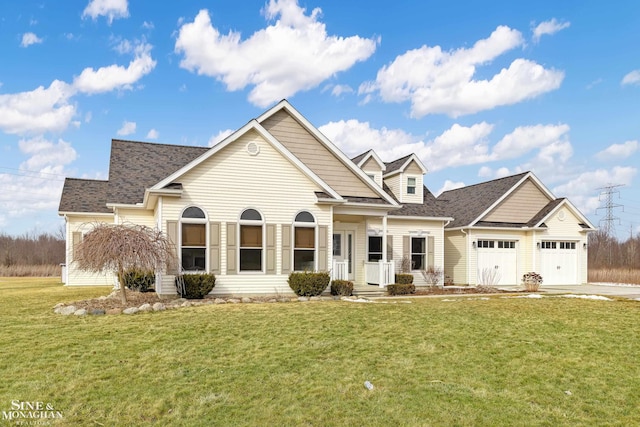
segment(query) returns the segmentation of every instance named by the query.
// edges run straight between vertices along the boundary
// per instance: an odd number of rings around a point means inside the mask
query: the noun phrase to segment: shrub
[[[407,273],[398,273],[400,274],[395,274],[395,283],[398,284],[413,284],[414,278],[415,277],[411,274]]]
[[[414,294],[416,290],[415,285],[411,283],[407,284],[401,284],[395,283],[397,284],[391,284],[387,286],[387,291],[389,295],[401,295]]]
[[[531,292],[538,292],[539,288],[543,281],[543,279],[541,275],[534,272],[530,272],[523,275],[522,282],[524,287],[526,291]]]
[[[331,294],[339,296],[351,296],[353,292],[353,282],[346,280],[333,280],[331,283]]]
[[[327,287],[329,285],[330,279],[329,273],[325,272],[294,272],[289,275],[288,283],[292,290],[299,296],[319,296]]]
[[[155,273],[152,271],[146,271],[138,269],[131,269],[126,271],[123,275],[122,282],[128,288],[133,291],[143,292],[147,292],[152,291],[155,285]]]
[[[193,299],[201,299],[211,292],[215,285],[216,278],[214,274],[209,274],[203,273],[201,274],[187,274],[176,277],[176,286],[178,293],[182,298]]]
[[[437,286],[440,282],[443,276],[443,269],[440,267],[429,266],[426,270],[421,270],[421,273],[426,283],[430,286]]]

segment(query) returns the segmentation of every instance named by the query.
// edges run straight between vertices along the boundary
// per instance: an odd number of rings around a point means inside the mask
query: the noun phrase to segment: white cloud
[[[12,94],[0,94],[0,130],[10,134],[41,134],[47,132],[60,132],[67,128],[76,112],[75,106],[69,102],[74,90],[66,83],[55,79],[48,88],[39,87],[31,91]]]
[[[112,65],[100,68],[96,70],[90,67],[83,70],[80,75],[74,78],[73,86],[80,92],[91,94],[106,92],[116,89],[123,90],[131,90],[133,84],[152,71],[156,65],[156,61],[151,57],[150,53],[152,46],[145,43],[140,43],[133,45],[125,41],[115,48],[121,52],[133,52],[135,56],[127,68],[117,65]]]
[[[153,22],[148,21],[144,21],[142,25],[142,28],[149,30],[154,29],[155,26],[154,26]]]
[[[226,129],[226,130],[219,131],[218,134],[217,134],[213,136],[209,139],[208,144],[209,147],[213,146],[227,137],[234,133],[234,130],[230,129]]]
[[[91,113],[90,111],[85,114],[85,120],[84,118],[85,123],[90,123],[92,119],[92,111]]]
[[[437,192],[433,194],[437,197],[444,192],[447,191],[455,189],[464,187],[465,183],[461,181],[456,182],[448,180],[446,180],[441,188],[437,190]]]
[[[554,163],[565,162],[570,158],[573,152],[568,136],[569,126],[564,124],[526,126],[518,127],[492,145],[489,137],[495,127],[491,124],[482,122],[469,126],[455,124],[441,134],[429,140],[405,132],[399,129],[372,128],[368,122],[360,122],[354,119],[328,123],[319,127],[320,131],[342,149],[347,155],[352,157],[372,148],[385,161],[390,161],[414,152],[432,172],[446,168],[500,161],[526,156],[531,159],[528,163],[518,168],[517,173],[522,168],[552,168]],[[508,169],[502,168],[495,172],[486,165],[479,171],[480,177],[505,176],[510,173]]]
[[[0,184],[4,190],[0,194],[0,204],[3,208],[4,219],[19,218],[37,211],[50,210],[54,212],[58,207],[64,176],[69,175],[64,167],[76,159],[77,154],[69,142],[59,139],[57,143],[47,140],[40,135],[30,139],[23,139],[19,141],[20,151],[29,157],[21,163],[17,172],[10,174],[0,173]]]
[[[174,50],[184,55],[179,66],[198,74],[213,77],[224,83],[228,91],[238,91],[250,86],[249,100],[252,104],[263,107],[281,99],[293,96],[297,92],[312,89],[339,72],[349,69],[357,62],[365,60],[373,54],[379,41],[355,36],[347,37],[328,35],[325,24],[319,21],[321,10],[317,8],[307,15],[306,10],[298,5],[296,0],[270,0],[263,11],[266,18],[274,23],[243,40],[239,32],[231,31],[227,34],[222,34],[212,25],[208,10],[201,10],[193,21],[180,27]]]
[[[499,26],[488,38],[477,41],[471,48],[461,48],[444,52],[440,46],[431,47],[427,46],[405,52],[388,65],[379,70],[375,81],[365,82],[359,87],[360,95],[370,95],[378,93],[384,102],[399,102],[411,101],[411,117],[419,118],[429,114],[441,113],[454,117],[490,109],[500,106],[514,104],[559,88],[564,77],[564,72],[546,68],[530,60],[519,58],[488,80],[473,80],[478,67],[490,64],[499,56],[517,47],[525,45],[521,32],[505,26]]]
[[[69,142],[59,139],[58,143],[54,143],[40,136],[29,139],[23,139],[19,141],[19,147],[22,153],[30,155],[29,159],[22,163],[21,168],[32,171],[41,170],[49,166],[59,166],[68,164],[76,159],[77,154]]]
[[[640,69],[636,70],[634,70],[630,72],[624,76],[621,82],[622,85],[637,84],[635,85],[640,84]]]
[[[557,18],[552,18],[551,20],[542,22],[536,26],[533,30],[533,41],[537,43],[540,39],[542,35],[552,35],[570,26],[570,22],[560,22],[555,19]]]
[[[509,134],[504,136],[493,148],[493,156],[497,159],[506,159],[519,157],[534,149],[548,146],[558,141],[564,141],[568,138],[569,126],[564,123],[559,125],[545,125],[525,126],[519,127]]]
[[[582,173],[567,182],[552,189],[553,193],[560,197],[568,197],[574,205],[584,213],[587,214],[593,213],[601,204],[599,197],[596,193],[599,188],[612,183],[626,185],[631,185],[633,179],[637,172],[637,169],[633,167],[627,167],[617,166],[609,170],[601,169]]]
[[[353,93],[354,91],[350,86],[346,85],[336,85],[332,87],[331,93],[332,95],[338,97],[343,94],[348,93]]]
[[[136,132],[136,126],[137,128],[136,122],[134,122],[124,121],[122,127],[117,131],[117,135],[124,136],[130,135]]]
[[[108,19],[108,23],[111,24],[114,19],[122,18],[126,18],[129,16],[128,5],[128,0],[91,0],[82,13],[82,19],[89,17],[95,20],[100,16],[104,16]]]
[[[149,139],[154,139],[154,140],[159,138],[159,132],[155,129],[151,129],[147,134],[146,138]]]
[[[638,151],[639,145],[637,140],[629,141],[622,144],[613,144],[606,148],[606,149],[599,152],[594,156],[601,161],[605,161],[619,159],[623,159],[628,157]]]
[[[43,42],[43,39],[38,37],[35,33],[31,32],[28,32],[23,34],[21,44],[22,47],[27,47],[34,44],[38,44]]]

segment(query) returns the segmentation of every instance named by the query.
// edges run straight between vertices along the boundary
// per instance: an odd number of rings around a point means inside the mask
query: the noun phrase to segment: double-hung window
[[[407,194],[416,194],[416,178],[414,177],[408,177],[407,180]]]
[[[299,271],[315,271],[316,236],[316,224],[315,219],[311,213],[307,211],[302,211],[296,215],[294,222],[294,270]]]
[[[188,271],[206,271],[206,255],[207,251],[206,236],[206,216],[203,210],[192,205],[184,210],[181,217],[181,265],[183,270]]]
[[[425,261],[426,257],[426,237],[411,237],[411,252],[412,270],[424,270],[426,265]]]
[[[245,209],[240,216],[240,234],[239,263],[240,271],[263,271],[263,219],[261,214],[255,209]]]

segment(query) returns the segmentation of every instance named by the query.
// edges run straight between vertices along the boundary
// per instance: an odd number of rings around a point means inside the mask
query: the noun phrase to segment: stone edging
[[[236,298],[206,298],[198,300],[189,300],[184,298],[180,298],[166,302],[157,302],[152,305],[148,303],[143,304],[138,307],[134,306],[123,309],[79,309],[72,304],[68,305],[63,303],[59,303],[54,306],[54,313],[67,316],[72,315],[80,316],[93,315],[131,314],[162,311],[188,307],[217,304],[278,303],[301,302],[333,301],[337,300],[360,301],[364,299],[353,296],[346,297],[330,296],[315,296],[313,297],[288,297],[268,298],[262,297],[252,298],[248,297]]]

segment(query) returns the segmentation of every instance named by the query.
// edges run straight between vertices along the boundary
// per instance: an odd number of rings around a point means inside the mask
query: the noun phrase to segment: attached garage
[[[563,285],[581,283],[578,279],[578,242],[574,241],[557,241],[544,241],[540,242],[540,273],[543,279],[543,285]]]
[[[517,249],[518,242],[511,240],[491,240],[485,239],[477,241],[477,255],[478,283],[483,283],[492,282],[498,285],[514,285],[518,283],[517,260]],[[486,280],[491,278],[495,278],[495,280]]]

